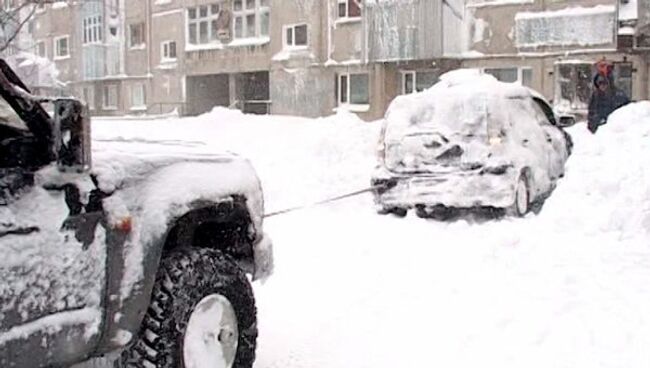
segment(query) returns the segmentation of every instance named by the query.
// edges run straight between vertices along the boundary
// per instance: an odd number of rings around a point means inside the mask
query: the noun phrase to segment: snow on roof
[[[577,17],[589,15],[611,13],[615,13],[615,7],[613,6],[598,5],[598,6],[588,8],[580,7],[572,7],[554,11],[530,12],[520,12],[515,15],[515,20],[544,18],[557,17],[571,17],[575,16]]]
[[[635,30],[633,27],[629,27],[623,27],[619,28],[618,33],[620,35],[633,35],[635,34]]]
[[[469,0],[466,6],[468,8],[477,8],[491,6],[513,5],[514,4],[529,4],[534,3],[534,0]]]
[[[579,59],[566,59],[564,60],[559,60],[555,61],[555,64],[592,64],[592,62]]]

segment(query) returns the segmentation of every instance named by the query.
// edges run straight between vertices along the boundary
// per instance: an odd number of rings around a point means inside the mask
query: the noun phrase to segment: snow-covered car
[[[55,115],[52,119],[1,59],[0,62],[0,367],[63,367],[106,355],[115,357],[120,367],[251,367],[254,361],[257,333],[255,300],[248,275],[254,280],[267,278],[272,272],[272,243],[263,230],[263,194],[256,173],[248,161],[234,154],[129,156],[105,152],[90,158],[87,109],[75,99],[54,100]]]
[[[378,189],[373,193],[379,213],[392,213],[403,216],[414,207],[418,216],[427,217],[449,213],[450,209],[469,208],[505,209],[513,215],[522,216],[530,210],[532,202],[544,200],[564,174],[565,163],[571,152],[572,144],[571,137],[558,124],[561,119],[564,125],[571,125],[571,117],[558,117],[542,96],[528,88],[510,83],[499,82],[492,76],[468,69],[452,71],[442,76],[440,82],[424,92],[396,98],[385,115],[378,149],[379,163],[371,181]]]

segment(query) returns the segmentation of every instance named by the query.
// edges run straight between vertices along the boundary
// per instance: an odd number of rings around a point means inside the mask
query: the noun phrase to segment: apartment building
[[[614,64],[614,73],[617,86],[634,99],[648,99],[648,71],[647,42],[644,37],[644,20],[638,16],[647,12],[649,2],[645,0],[514,0],[510,1],[490,0],[467,0],[466,13],[470,30],[470,45],[461,65],[467,67],[478,67],[504,81],[520,83],[531,87],[541,92],[554,103],[558,110],[572,113],[585,114],[592,87],[596,64],[603,59]]]
[[[648,97],[647,47],[650,43],[650,0],[296,0],[105,0],[99,1],[46,5],[38,9],[24,40],[38,54],[53,60],[67,91],[85,99],[95,115],[179,113],[185,115],[201,114],[217,106],[237,108],[249,113],[272,113],[315,117],[328,115],[340,110],[352,111],[368,121],[380,118],[396,95],[420,91],[433,85],[442,73],[460,67],[478,67],[502,80],[532,86],[554,102],[560,110],[583,113],[590,93],[594,63],[604,58],[615,63],[616,82],[636,100]]]

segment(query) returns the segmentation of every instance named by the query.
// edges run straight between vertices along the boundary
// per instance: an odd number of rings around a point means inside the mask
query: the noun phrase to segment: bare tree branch
[[[0,7],[0,21],[3,25],[5,35],[0,41],[0,53],[8,49],[17,38],[23,28],[33,17],[37,10],[38,6],[57,3],[70,3],[70,0],[23,0],[16,7],[8,9],[2,8]],[[23,10],[31,7],[26,15],[22,18]],[[15,27],[12,29],[8,29],[9,23],[14,23]]]

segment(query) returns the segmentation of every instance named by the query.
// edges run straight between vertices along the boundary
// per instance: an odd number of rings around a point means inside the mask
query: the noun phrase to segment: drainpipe
[[[324,2],[326,5],[328,23],[327,21],[328,30],[327,37],[328,37],[327,46],[327,58],[326,62],[330,60],[331,59],[331,55],[332,33],[332,19],[331,8],[331,4],[328,0],[328,2]]]
[[[151,75],[152,66],[151,65],[153,48],[152,41],[152,26],[153,22],[152,21],[151,0],[145,0],[145,20],[146,38],[147,60],[147,78]]]

